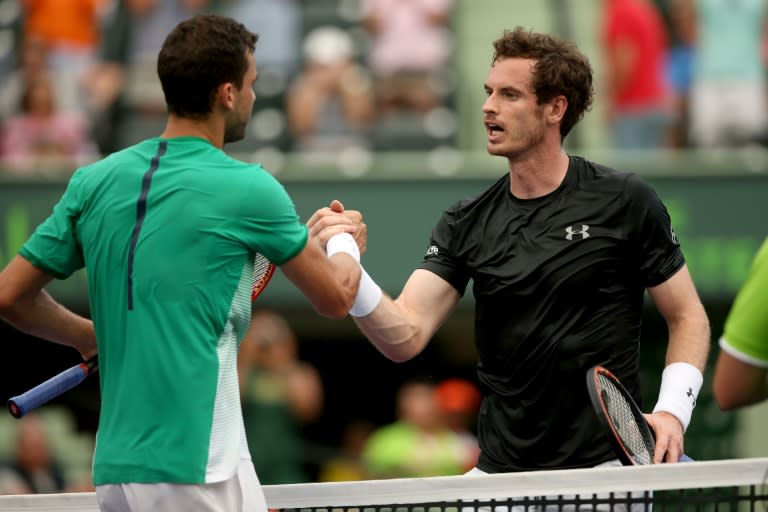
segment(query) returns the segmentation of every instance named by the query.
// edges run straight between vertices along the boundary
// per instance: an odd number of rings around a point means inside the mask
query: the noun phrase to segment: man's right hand
[[[354,210],[346,210],[341,202],[337,200],[333,200],[329,206],[317,210],[312,216],[307,223],[310,237],[315,238],[320,242],[321,246],[325,249],[328,240],[336,234],[346,232],[351,234],[357,243],[361,255],[365,252],[367,245],[367,227],[363,220],[361,212]]]

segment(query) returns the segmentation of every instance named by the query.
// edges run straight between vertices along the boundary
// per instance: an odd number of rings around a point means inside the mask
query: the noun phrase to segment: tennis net
[[[581,469],[472,476],[461,476],[264,486],[270,509],[294,512],[541,512],[598,510],[611,512],[649,510],[700,511],[768,511],[768,457],[661,465]],[[91,493],[0,497],[0,511],[98,511],[95,495]]]

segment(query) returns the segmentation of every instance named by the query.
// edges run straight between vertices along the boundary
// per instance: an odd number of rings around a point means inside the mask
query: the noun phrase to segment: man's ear
[[[550,103],[550,108],[548,116],[551,123],[557,123],[561,122],[566,112],[568,105],[568,101],[565,96],[560,95],[553,98]]]
[[[216,94],[216,101],[226,110],[230,110],[234,109],[235,97],[235,86],[230,82],[219,85]]]

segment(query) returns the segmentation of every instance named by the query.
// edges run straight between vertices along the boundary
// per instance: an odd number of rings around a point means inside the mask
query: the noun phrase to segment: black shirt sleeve
[[[454,252],[452,241],[458,239],[455,232],[456,226],[452,221],[453,217],[452,210],[448,209],[441,217],[433,229],[428,248],[423,260],[418,268],[427,270],[437,275],[450,284],[463,296],[470,277],[469,273],[464,263]]]
[[[670,217],[666,208],[652,187],[635,174],[627,178],[626,192],[628,196],[630,218],[635,219],[630,235],[630,239],[638,251],[640,278],[646,287],[657,286],[670,278],[686,263],[676,235],[673,230]]]

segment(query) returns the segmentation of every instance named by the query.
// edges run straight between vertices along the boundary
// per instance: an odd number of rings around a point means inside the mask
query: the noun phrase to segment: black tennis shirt
[[[463,294],[471,278],[475,300],[475,336],[479,359],[477,369],[484,397],[478,419],[478,435],[481,451],[478,468],[491,473],[527,470],[586,467],[616,458],[590,404],[586,384],[586,370],[601,363],[618,376],[640,404],[639,373],[639,350],[644,290],[670,279],[685,263],[664,205],[651,187],[635,174],[619,172],[571,155],[568,171],[561,185],[549,195],[529,200],[520,200],[510,193],[509,173],[478,196],[457,203],[444,212],[434,228],[426,255],[420,267],[440,276]]]

